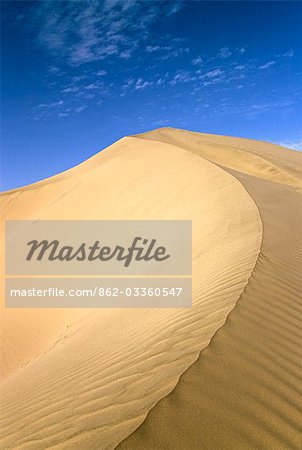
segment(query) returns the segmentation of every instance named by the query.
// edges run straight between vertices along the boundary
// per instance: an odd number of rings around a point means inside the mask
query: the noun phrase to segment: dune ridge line
[[[23,190],[7,206],[6,218],[75,219],[126,219],[176,219],[189,218],[193,220],[193,308],[186,312],[179,310],[84,311],[74,318],[72,310],[42,313],[32,310],[7,313],[6,344],[7,365],[10,375],[2,384],[4,445],[8,448],[46,448],[50,446],[61,448],[82,448],[84,444],[90,448],[113,448],[139,426],[150,409],[174,388],[180,376],[197,358],[202,348],[206,347],[216,330],[222,326],[248,281],[258,256],[261,242],[261,224],[255,204],[237,180],[209,161],[172,145],[126,138],[77,167],[71,175],[40,186],[36,189]],[[23,346],[16,354],[14,340],[23,337]],[[29,339],[28,323],[35,335]],[[19,336],[10,335],[10,330],[18,330]],[[31,362],[21,369],[25,358]],[[49,324],[54,324],[45,331],[45,320]],[[43,341],[37,344],[40,335]],[[45,348],[52,348],[44,354]]]
[[[259,207],[264,229],[261,251],[249,282],[236,306],[229,315],[225,325],[216,332],[209,346],[202,351],[198,359],[181,377],[173,392],[157,404],[149,413],[144,423],[116,448],[171,449],[175,448],[192,449],[202,448],[207,449],[220,448],[223,442],[224,448],[244,449],[265,448],[300,449],[302,445],[301,410],[302,387],[301,382],[301,346],[302,288],[300,276],[302,265],[301,257],[302,243],[301,235],[302,213],[301,191],[296,183],[284,187],[284,179],[267,180],[261,170],[258,178],[242,172],[237,170],[227,169],[242,182]],[[293,156],[298,164],[294,173],[301,173],[301,155],[288,150],[289,159]],[[169,130],[159,130],[150,133],[153,139],[164,133],[168,139]],[[178,131],[173,134],[174,139],[187,132]],[[289,320],[290,328],[286,325]]]

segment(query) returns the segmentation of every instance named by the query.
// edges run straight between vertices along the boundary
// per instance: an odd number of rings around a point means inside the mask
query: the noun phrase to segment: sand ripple
[[[5,328],[4,357],[6,377],[2,383],[2,447],[26,449],[61,448],[109,449],[117,447],[133,449],[270,448],[299,448],[301,377],[301,304],[298,299],[301,292],[299,240],[298,228],[301,222],[300,171],[295,152],[276,149],[270,144],[164,129],[140,136],[123,139],[81,165],[55,177],[2,195],[1,200],[6,219],[191,219],[193,223],[193,307],[189,309],[150,310],[146,309],[119,310],[3,311]]]

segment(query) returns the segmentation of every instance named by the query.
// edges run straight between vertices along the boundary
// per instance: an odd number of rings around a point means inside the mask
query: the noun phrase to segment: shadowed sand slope
[[[280,183],[302,187],[302,178],[301,155],[299,152],[292,151],[273,144],[239,138],[221,136],[190,132],[182,130],[178,130],[170,128],[165,128],[135,136],[138,138],[164,142],[176,145],[226,168],[234,169],[247,174],[253,175],[259,178],[275,181]]]
[[[149,414],[144,424],[117,448],[124,449],[254,449],[302,449],[302,285],[301,278],[302,260],[301,256],[302,244],[301,230],[302,220],[302,209],[301,194],[294,188],[299,184],[291,179],[290,164],[296,164],[294,175],[301,171],[301,157],[297,153],[284,150],[274,158],[274,147],[258,143],[254,148],[250,141],[227,138],[226,143],[235,147],[237,141],[241,148],[251,148],[255,154],[261,153],[261,144],[263,148],[263,162],[267,157],[268,163],[261,163],[258,177],[230,169],[232,161],[228,160],[226,170],[242,183],[258,206],[264,231],[260,254],[252,275],[234,310],[229,315],[226,323],[216,334],[196,362],[182,376],[177,386],[171,394],[159,402]],[[186,132],[167,130],[151,133],[151,139],[164,137],[167,143],[170,133],[174,144],[190,146],[186,140]],[[203,134],[192,138],[199,140],[200,148],[194,147],[194,152],[203,156]],[[206,142],[223,144],[225,137],[205,137]],[[227,156],[214,154],[213,159],[217,163],[225,162]],[[272,164],[279,167],[278,171],[271,172],[268,178],[266,168]],[[287,178],[284,177],[282,159],[286,160]],[[255,165],[246,171],[255,175]],[[208,148],[205,148],[206,157],[211,159]],[[238,161],[234,165],[238,169]]]
[[[299,424],[301,420],[301,310],[300,260],[301,162],[298,154],[272,145],[239,139],[164,129],[142,135],[123,139],[84,163],[64,173],[33,185],[1,194],[1,208],[6,219],[191,219],[193,224],[193,307],[188,309],[70,310],[2,310],[4,378],[2,385],[1,423],[3,448],[38,449],[47,448],[110,449],[116,447],[134,449],[299,448]]]

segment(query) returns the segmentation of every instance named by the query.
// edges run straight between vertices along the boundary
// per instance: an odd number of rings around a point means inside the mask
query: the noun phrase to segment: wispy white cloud
[[[237,48],[236,51],[241,55],[245,53],[246,51],[246,47],[240,47],[242,48]]]
[[[177,84],[179,82],[184,82],[186,83],[191,81],[195,81],[197,78],[195,74],[187,70],[185,70],[181,69],[183,70],[178,70],[174,76],[170,81],[170,84],[173,85]]]
[[[70,116],[76,114],[80,113],[86,109],[87,109],[87,105],[82,105],[78,106],[74,106],[66,108],[65,107],[62,111],[58,112],[58,118],[62,118]]]
[[[156,82],[155,84],[158,86],[160,86],[164,84],[165,82],[165,80],[163,78],[159,78]]]
[[[157,51],[161,49],[162,48],[158,45],[149,45],[146,47],[146,51],[149,53],[152,53]]]
[[[280,100],[276,101],[258,102],[253,104],[247,105],[243,107],[242,112],[246,112],[248,115],[252,116],[269,112],[280,109],[291,107],[294,103],[293,101],[289,100]]]
[[[150,88],[152,96],[161,95],[162,85],[171,97],[179,95],[200,95],[210,96],[211,92],[223,95],[252,86],[261,70],[268,69],[281,61],[282,57],[291,58],[294,53],[290,50],[283,54],[268,56],[267,60],[252,59],[248,56],[247,47],[223,46],[218,52],[208,54],[200,47],[189,49],[186,39],[165,35],[152,34],[153,25],[164,16],[174,15],[187,2],[164,2],[132,0],[118,0],[59,2],[46,0],[36,3],[33,9],[39,44],[55,56],[54,64],[49,70],[55,80],[57,93],[64,99],[64,103],[57,102],[41,104],[39,109],[63,118],[84,111],[86,103],[89,107],[93,104],[102,105],[105,95],[120,96],[141,92]],[[268,101],[246,105],[238,105],[232,112],[239,114],[255,115],[279,108],[279,104],[268,102],[271,97],[267,96]],[[183,55],[178,64],[165,60]],[[65,75],[58,80],[56,76],[61,73],[60,67],[64,67]],[[118,73],[114,71],[116,63],[122,68]],[[126,60],[133,57],[130,64],[116,58]],[[65,63],[72,66],[67,69]],[[238,91],[238,98],[243,98]]]
[[[85,105],[77,107],[73,110],[77,113],[81,112],[87,108],[87,106]]]
[[[232,54],[231,50],[227,47],[224,47],[220,49],[217,55],[218,57],[222,59],[226,59],[230,57]]]
[[[223,70],[219,68],[215,68],[215,69],[209,71],[200,76],[200,78],[214,78],[223,75],[224,71]]]
[[[51,65],[48,70],[50,71],[48,72],[54,75],[63,75],[64,73],[64,71],[63,71],[58,67],[54,65]]]
[[[49,103],[44,103],[40,104],[36,110],[35,116],[35,120],[45,120],[51,117],[64,118],[79,113],[83,111],[87,108],[87,105],[68,105],[63,99],[58,101]]]
[[[119,56],[122,60],[123,59],[127,60],[130,59],[131,55],[132,57],[132,49],[128,49],[123,51],[119,54]]]
[[[298,141],[290,142],[292,141],[275,142],[278,145],[289,148],[295,150],[302,151],[302,140]]]
[[[146,52],[154,55],[162,61],[166,60],[170,58],[176,58],[184,54],[189,52],[190,48],[183,45],[184,39],[173,39],[169,36],[164,36],[163,41],[171,42],[171,45],[165,45],[160,42],[160,46],[157,42],[156,45],[147,45],[145,48]],[[158,38],[157,41],[158,43]]]
[[[202,86],[205,87],[206,87],[217,84],[218,83],[221,81],[219,78],[213,78],[213,79],[205,81],[202,82]]]
[[[84,86],[85,89],[87,90],[98,89],[99,85],[95,83],[91,83],[89,84]]]
[[[38,105],[39,108],[42,109],[51,109],[59,107],[63,105],[64,103],[63,99],[58,101],[49,103],[43,103]]]
[[[275,65],[276,63],[276,61],[272,60],[273,61],[268,61],[268,62],[260,66],[259,65],[259,69],[264,70],[269,68]]]
[[[88,100],[94,99],[96,97],[96,93],[94,91],[93,93],[90,91],[79,91],[76,95],[77,98]]]
[[[154,83],[151,81],[144,81],[143,78],[139,78],[136,82],[134,88],[135,86],[135,90],[139,90],[144,89],[153,85]]]
[[[35,2],[32,11],[32,28],[38,32],[38,42],[52,54],[73,65],[79,65],[112,57],[118,57],[127,59],[140,47],[144,46],[145,41],[150,34],[150,30],[153,23],[165,16],[170,16],[177,13],[184,6],[186,2],[147,2],[139,0],[134,1],[130,0],[82,1],[74,1],[66,2],[46,0],[42,2]],[[147,51],[152,51],[152,47],[156,48],[157,44],[149,45]]]
[[[134,78],[128,78],[122,87],[122,88],[127,89],[134,84],[135,80]]]
[[[182,9],[183,5],[183,1],[172,1],[174,2],[169,2],[166,13],[168,17],[169,16],[172,15],[176,13],[180,10]]]
[[[203,58],[202,60],[201,56],[199,56],[195,58],[191,61],[193,65],[198,66],[202,65],[203,63]]]
[[[79,87],[75,86],[70,86],[65,88],[61,91],[64,93],[74,93],[79,91]]]
[[[88,76],[87,74],[83,74],[78,76],[73,76],[72,78],[72,82],[76,83],[85,79],[89,77]]]
[[[282,56],[288,58],[292,58],[294,55],[294,51],[291,49],[288,50],[288,51],[282,54]]]

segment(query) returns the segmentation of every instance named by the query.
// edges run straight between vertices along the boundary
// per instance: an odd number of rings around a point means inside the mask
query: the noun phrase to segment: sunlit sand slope
[[[211,163],[172,145],[126,138],[74,169],[51,179],[4,195],[2,200],[6,218],[65,219],[191,219],[193,223],[193,307],[188,309],[116,310],[78,311],[76,318],[73,310],[56,311],[59,320],[54,320],[52,311],[3,311],[5,333],[4,346],[7,377],[2,386],[3,420],[1,424],[4,436],[2,444],[5,448],[46,448],[54,445],[60,448],[113,448],[141,424],[149,410],[174,388],[180,376],[195,360],[214,334],[225,322],[227,316],[244,290],[258,257],[262,236],[262,226],[256,205],[241,184],[231,176]]]
[[[55,177],[1,195],[1,208],[6,219],[191,219],[193,223],[193,307],[188,309],[10,310],[2,308],[3,381],[1,387],[1,423],[3,448],[39,449],[45,448],[110,449],[118,446],[131,449],[274,448],[299,448],[301,337],[299,271],[302,265],[299,259],[301,194],[301,163],[298,154],[272,145],[247,140],[162,129],[143,135],[123,139],[80,165]]]
[[[302,201],[299,187],[302,162],[299,153],[262,143],[239,139],[191,133],[167,129],[152,132],[141,137],[172,142],[190,150],[189,142],[194,141],[192,148],[195,154],[213,161],[241,182],[257,205],[263,224],[263,240],[260,253],[251,277],[235,308],[229,315],[226,323],[215,335],[207,348],[202,351],[199,358],[182,376],[174,391],[154,407],[141,427],[120,445],[120,449],[302,449],[302,443],[302,238],[301,234],[302,218]],[[250,152],[257,157],[253,166],[247,167],[244,160],[235,160],[234,153],[238,145],[241,153]],[[223,143],[228,144],[223,151]],[[218,143],[219,151],[214,151]],[[212,146],[212,156],[208,146]]]

